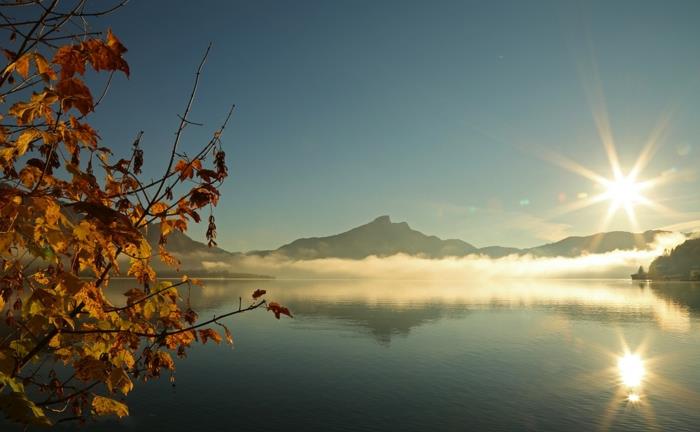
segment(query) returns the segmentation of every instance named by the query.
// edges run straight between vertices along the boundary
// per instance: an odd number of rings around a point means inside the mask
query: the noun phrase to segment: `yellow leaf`
[[[135,360],[133,356],[130,351],[126,350],[120,350],[117,354],[113,355],[111,361],[115,366],[120,367],[124,367],[130,370],[134,366]]]
[[[79,225],[75,226],[73,230],[73,233],[76,238],[81,241],[84,241],[89,237],[92,226],[87,221],[81,221]]]
[[[114,368],[110,374],[107,380],[107,385],[110,392],[114,392],[115,390],[119,390],[122,394],[127,395],[133,388],[133,384],[124,369],[120,368]]]
[[[36,65],[38,73],[44,75],[49,78],[54,80],[57,78],[55,71],[51,67],[46,59],[42,55],[38,53],[34,53],[34,58]]]
[[[15,70],[25,79],[29,76],[30,57],[30,53],[26,53],[15,62]]]
[[[34,166],[28,166],[23,167],[19,174],[19,178],[23,185],[28,188],[32,187],[37,180],[41,177],[42,171],[38,168]]]
[[[35,129],[28,129],[21,134],[15,143],[16,153],[17,156],[20,156],[27,152],[30,143],[40,136],[40,133]]]
[[[59,348],[61,345],[61,336],[60,334],[56,334],[58,335],[52,337],[49,342],[49,347],[54,348]]]
[[[116,415],[121,418],[129,415],[128,408],[125,404],[112,399],[100,396],[95,396],[92,401],[92,409],[95,414],[100,416],[112,414]]]
[[[150,209],[151,214],[156,215],[163,212],[167,210],[168,206],[166,203],[162,202],[157,202],[151,206],[151,211]]]

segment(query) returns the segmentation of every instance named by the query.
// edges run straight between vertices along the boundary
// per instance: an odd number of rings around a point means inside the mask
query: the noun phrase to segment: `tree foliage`
[[[222,334],[208,326],[218,324],[228,344],[233,342],[232,334],[220,319],[264,306],[276,316],[292,316],[288,309],[274,302],[266,303],[262,289],[253,292],[249,303],[227,314],[200,322],[180,289],[201,283],[186,276],[174,281],[160,280],[151,265],[155,258],[176,269],[180,262],[166,250],[169,233],[186,231],[190,222],[200,222],[202,212],[209,212],[207,235],[209,245],[215,245],[216,225],[211,211],[220,199],[219,187],[228,174],[221,138],[232,111],[192,157],[178,151],[183,132],[192,123],[188,118],[208,49],[197,71],[194,83],[177,128],[166,170],[159,179],[144,181],[141,171],[145,160],[139,132],[127,151],[102,146],[99,134],[88,122],[90,115],[102,101],[115,74],[130,75],[125,55],[127,49],[111,31],[97,32],[89,28],[88,19],[112,12],[123,4],[100,11],[88,11],[85,0],[75,1],[61,10],[58,1],[20,0],[0,6],[5,43],[2,52],[8,61],[0,75],[0,303],[0,408],[9,419],[25,424],[48,425],[68,419],[84,420],[93,415],[129,415],[124,399],[138,380],[148,380],[175,371],[174,356],[184,357],[192,343],[222,342]],[[112,304],[104,294],[111,278],[119,274],[134,279],[123,304]],[[157,221],[161,235],[155,251],[146,240],[145,233]],[[100,96],[96,98],[87,81],[96,82],[101,73],[107,73]]]

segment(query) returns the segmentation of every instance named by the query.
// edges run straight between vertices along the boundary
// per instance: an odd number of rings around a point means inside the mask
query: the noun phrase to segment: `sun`
[[[604,221],[605,225],[613,215],[620,209],[624,209],[632,226],[637,229],[637,220],[635,212],[635,206],[639,204],[650,205],[654,204],[648,198],[643,195],[643,191],[651,186],[652,182],[637,182],[633,173],[625,176],[618,172],[615,178],[612,180],[603,179],[598,181],[605,189],[605,193],[601,194],[600,199],[609,201],[608,213]]]
[[[627,206],[636,204],[643,201],[642,190],[641,184],[629,177],[621,177],[612,181],[607,182],[605,185],[607,189],[605,193],[611,202],[620,206]]]
[[[666,214],[673,214],[670,209],[651,199],[647,195],[650,190],[661,184],[674,180],[672,176],[664,175],[649,179],[639,180],[640,175],[644,167],[650,162],[651,152],[649,143],[644,149],[630,171],[625,172],[621,166],[614,145],[605,145],[608,156],[612,173],[612,178],[608,178],[572,160],[560,155],[550,153],[544,154],[545,158],[570,171],[590,180],[601,189],[601,193],[590,195],[583,193],[581,199],[568,203],[556,213],[561,215],[600,203],[607,202],[608,208],[601,222],[600,230],[604,231],[618,211],[624,211],[631,226],[635,231],[639,229],[636,212],[636,208],[641,205]]]

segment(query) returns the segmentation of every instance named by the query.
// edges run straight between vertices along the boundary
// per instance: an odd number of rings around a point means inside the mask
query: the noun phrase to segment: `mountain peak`
[[[383,215],[374,219],[372,223],[381,224],[390,224],[392,223],[389,215]]]
[[[434,236],[428,236],[418,231],[411,229],[407,222],[393,223],[388,215],[383,215],[376,218],[371,222],[351,229],[345,232],[330,236],[298,239],[277,249],[276,253],[295,259],[339,258],[362,259],[371,256],[385,257],[401,253],[406,255],[421,256],[429,258],[442,258],[448,256],[463,256],[476,251],[474,246],[459,240],[443,240]]]

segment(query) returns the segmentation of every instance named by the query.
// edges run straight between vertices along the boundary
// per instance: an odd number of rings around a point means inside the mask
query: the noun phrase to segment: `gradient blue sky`
[[[386,213],[426,233],[466,240],[478,246],[493,245],[530,246],[565,236],[597,232],[608,203],[560,216],[556,211],[582,193],[596,193],[593,183],[540,157],[543,150],[567,156],[609,177],[611,171],[591,113],[604,99],[623,168],[630,168],[661,115],[671,113],[671,120],[655,156],[640,178],[651,178],[673,170],[684,174],[680,180],[647,193],[675,212],[638,208],[639,227],[647,229],[700,219],[700,197],[695,168],[700,166],[700,1],[418,1],[357,1],[160,1],[132,1],[122,11],[96,24],[109,25],[129,49],[131,79],[118,78],[94,120],[107,144],[126,151],[137,131],[143,130],[148,174],[164,167],[166,152],[187,97],[196,66],[208,42],[214,43],[191,120],[206,123],[205,128],[189,128],[183,147],[193,149],[209,137],[233,102],[239,106],[224,139],[232,175],[223,188],[222,202],[217,212],[220,246],[232,250],[273,248],[299,237],[337,233]],[[608,228],[630,230],[629,220],[620,212]]]

